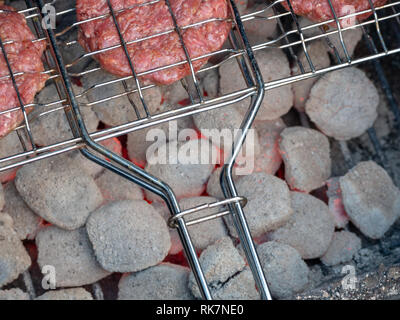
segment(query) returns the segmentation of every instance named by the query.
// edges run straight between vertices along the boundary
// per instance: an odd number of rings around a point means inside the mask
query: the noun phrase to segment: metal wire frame
[[[398,103],[395,98],[378,59],[383,55],[398,53],[399,41],[395,42],[392,50],[389,49],[384,39],[381,28],[382,23],[390,21],[392,27],[398,30],[400,23],[398,11],[396,9],[400,2],[392,2],[378,8],[375,8],[371,0],[368,0],[371,9],[338,18],[334,10],[331,0],[328,0],[334,19],[321,23],[311,23],[307,26],[301,28],[289,2],[291,1],[286,0],[291,11],[290,13],[295,23],[296,28],[289,29],[287,32],[280,21],[278,23],[285,42],[280,48],[287,49],[292,58],[298,65],[302,75],[308,75],[311,77],[321,75],[319,71],[315,69],[308,52],[306,44],[307,42],[323,40],[332,48],[335,64],[326,69],[322,73],[326,70],[332,71],[341,68],[354,65],[371,60],[373,63],[381,84],[381,86],[385,93],[391,110],[394,116],[394,125],[399,132],[400,116],[400,111]],[[343,34],[348,30],[355,30],[361,29],[365,45],[368,49],[371,55],[357,59],[352,59],[347,49]],[[391,174],[392,170],[378,138],[375,130],[372,126],[367,132],[371,143],[378,158],[377,161]],[[296,29],[301,42],[302,50],[306,56],[310,72],[304,72],[305,68],[294,52],[293,44],[297,41],[289,41],[287,38],[296,33]],[[367,12],[372,13],[372,19],[363,22],[359,22],[354,26],[343,28],[341,26],[340,21],[349,17],[366,13]],[[346,141],[340,141],[341,150],[346,160],[348,167],[351,168],[354,164],[353,160]],[[339,35],[340,48],[336,48],[331,42],[329,36]],[[303,33],[312,29],[317,27],[317,34],[306,38]],[[336,23],[337,29],[328,31],[324,23]],[[252,47],[256,51],[263,46],[270,45],[270,42]],[[342,49],[345,56],[344,62],[337,49]],[[269,8],[276,12],[274,5],[279,1],[275,1]],[[371,35],[375,32],[378,44]],[[379,16],[381,9],[386,11]]]
[[[57,85],[60,99],[44,105],[31,104],[24,107],[53,107],[38,116],[43,116],[52,112],[66,112],[75,137],[69,140],[46,146],[37,147],[31,139],[32,149],[24,148],[24,152],[14,155],[8,155],[0,160],[0,172],[25,164],[55,155],[82,148],[83,154],[94,161],[120,175],[160,195],[167,203],[175,215],[182,213],[171,190],[155,177],[150,176],[125,160],[117,157],[98,144],[99,142],[147,127],[229,105],[249,98],[253,101],[242,126],[246,133],[255,117],[265,91],[281,86],[320,75],[324,73],[399,52],[400,48],[388,48],[381,32],[380,24],[392,21],[399,23],[399,13],[395,10],[400,1],[393,1],[383,6],[339,18],[335,17],[328,22],[336,22],[339,27],[310,37],[304,36],[304,31],[314,28],[323,28],[326,23],[315,23],[305,27],[300,27],[293,12],[282,12],[279,6],[282,0],[266,5],[263,10],[241,16],[234,10],[234,19],[227,19],[235,25],[237,38],[231,36],[232,48],[226,48],[192,59],[186,53],[186,60],[167,66],[136,74],[132,63],[132,76],[123,77],[97,84],[77,96],[70,88],[70,77],[79,77],[97,72],[100,68],[86,68],[78,73],[70,71],[86,59],[106,51],[121,47],[125,50],[130,44],[171,32],[176,32],[217,20],[212,19],[183,27],[178,27],[175,20],[174,28],[159,34],[129,42],[124,42],[121,36],[121,44],[94,52],[84,54],[77,59],[64,65],[61,60],[58,45],[62,37],[86,22],[104,18],[106,16],[97,17],[84,21],[73,23],[65,29],[57,32],[49,31],[39,35],[35,41],[45,41],[50,43],[51,54],[47,56],[46,72]],[[197,98],[188,93],[191,103],[184,107],[167,111],[159,114],[150,114],[142,93],[154,86],[140,84],[140,77],[147,74],[188,63],[192,66],[192,62],[199,59],[219,56],[224,54],[225,58],[217,64],[205,67],[196,73],[192,67],[190,78],[196,88]],[[89,135],[80,116],[79,107],[95,107],[105,102],[132,94],[139,94],[146,117],[99,131]],[[227,203],[233,218],[258,286],[264,298],[269,300],[270,296],[243,213],[243,208],[232,179],[232,170],[235,158],[246,136],[238,136],[230,161],[221,175],[221,182],[225,196],[232,201],[216,203],[217,207]],[[198,76],[217,68],[231,59],[237,59],[242,69],[248,87],[222,96],[209,98],[203,96],[199,86]],[[272,47],[288,50],[300,68],[302,74],[261,84],[262,79],[252,53]],[[328,68],[316,69],[307,51],[307,44],[320,39],[326,39],[330,35],[339,35],[346,58],[345,63],[339,58],[336,64]],[[370,55],[354,59],[350,57],[343,39],[343,33],[354,28],[368,28],[375,27],[381,42]],[[276,19],[282,33],[277,37],[251,46],[246,40],[245,31],[246,21],[259,18],[260,14],[272,9],[274,14],[266,19]],[[204,221],[186,221],[182,218],[177,219],[179,232],[191,265],[195,273],[204,297],[211,298],[187,230],[188,225]],[[84,104],[77,101],[96,88],[111,86],[134,79],[137,88],[131,89],[124,85],[125,91],[113,96]],[[340,28],[340,20],[372,11],[374,18],[347,28]],[[43,1],[38,1],[38,8],[30,4],[29,8],[21,11],[32,21],[42,18]],[[307,73],[295,53],[299,48],[304,51],[311,71]],[[17,128],[17,132],[25,131],[31,137],[29,122],[35,119],[25,119],[24,123]],[[84,147],[97,151],[120,166],[120,168],[94,155]],[[295,28],[287,28],[283,21],[291,17],[295,23]],[[57,13],[58,18],[73,12],[75,9],[71,8]],[[64,42],[66,49],[78,44],[76,40]],[[22,110],[21,106],[16,106],[0,114]],[[391,9],[394,13],[382,15],[383,10]],[[149,5],[162,0],[155,0],[140,5]],[[114,18],[117,12],[110,11]],[[19,76],[11,73],[9,77]],[[210,218],[220,217],[223,213]]]
[[[323,22],[311,24],[305,27],[285,28],[281,27],[281,34],[273,39],[251,45],[254,52],[272,47],[288,50],[299,66],[302,73],[285,78],[272,81],[264,84],[266,91],[274,88],[324,74],[324,73],[400,52],[399,47],[389,48],[383,40],[380,24],[391,22],[398,24],[400,14],[397,10],[400,1],[392,1],[378,8],[374,8],[327,21],[330,23],[369,12],[373,12],[373,18],[362,22],[352,27],[336,29],[308,37],[304,37],[304,32],[321,28],[327,23]],[[150,126],[228,105],[253,96],[256,92],[256,87],[248,87],[219,97],[209,98],[202,96],[198,83],[197,76],[217,68],[228,60],[237,58],[246,54],[242,48],[225,48],[194,59],[190,59],[193,63],[196,59],[215,57],[225,53],[224,60],[212,66],[208,66],[190,76],[195,85],[197,95],[197,99],[189,95],[191,104],[183,108],[168,111],[161,114],[151,115],[146,107],[141,91],[149,90],[153,85],[142,86],[132,89],[126,88],[125,92],[96,101],[85,104],[81,103],[81,107],[95,107],[109,101],[139,93],[147,117],[95,132],[91,136],[95,141],[99,142]],[[373,51],[370,55],[352,59],[347,54],[346,61],[339,61],[327,68],[315,70],[307,50],[307,44],[319,40],[326,40],[328,36],[339,35],[342,39],[342,34],[348,30],[359,28],[371,28],[374,27],[381,40],[379,45],[373,44],[377,48],[384,47]],[[82,139],[75,138],[47,146],[36,146],[30,141],[31,148],[25,148],[24,152],[14,155],[7,155],[0,159],[0,172],[37,160],[57,154],[79,149],[82,145]],[[278,11],[280,3],[288,0],[281,0],[267,4],[263,10],[243,15],[241,18],[246,28],[246,22],[255,19],[277,20],[282,27],[282,20],[290,18],[295,19],[293,12],[286,12]],[[25,105],[25,108],[46,108],[45,112],[39,114],[39,117],[54,112],[62,112],[65,107],[66,100],[64,96],[63,98],[44,105],[39,105],[34,103]],[[132,76],[127,76],[97,84],[83,93],[77,95],[78,100],[93,90],[103,87],[113,86],[135,78]],[[66,64],[67,71],[84,60],[97,54],[123,46],[116,45],[110,48],[84,54],[74,61]],[[304,72],[304,67],[297,57],[295,51],[300,47],[304,51],[310,66],[310,72]],[[79,21],[56,33],[57,39],[74,30],[87,21]],[[34,6],[19,12],[26,15],[27,20],[32,20],[41,16]],[[135,76],[139,77],[151,73],[187,63],[187,61],[182,61],[171,65],[140,73]],[[33,136],[29,128],[30,119],[25,119],[24,123],[16,129],[18,132],[25,131],[27,136]],[[78,73],[68,72],[71,77],[79,77],[99,71],[99,66]],[[59,76],[56,69],[48,68],[44,73],[50,75],[50,80],[56,80]],[[0,115],[21,111],[21,106],[10,106],[9,110],[1,111]],[[56,13],[59,18],[74,12],[76,8],[71,8]],[[77,40],[64,43],[66,50],[77,44]],[[274,9],[274,14],[267,18],[259,16],[263,13]],[[125,43],[127,45],[161,35],[157,34],[152,36]],[[180,28],[185,29],[213,21],[213,19]],[[35,41],[47,41],[46,36],[40,35]],[[155,3],[161,0],[153,0],[140,5],[147,5]],[[344,52],[347,52],[346,44],[341,41]],[[89,21],[105,18],[102,16],[89,19]],[[176,30],[172,29],[160,34],[165,34]],[[300,35],[300,39],[292,39],[295,35]],[[0,80],[6,79],[11,76],[2,76]],[[388,14],[386,10],[393,10]],[[14,76],[21,75],[17,72]]]
[[[46,30],[51,46],[51,50],[58,70],[60,75],[60,80],[67,94],[69,108],[65,110],[68,119],[75,137],[81,137],[85,143],[85,147],[81,151],[83,155],[106,168],[134,182],[160,196],[167,204],[173,216],[177,216],[175,220],[182,243],[189,262],[191,266],[203,297],[207,299],[211,299],[211,294],[201,268],[188,232],[185,220],[179,215],[181,211],[179,205],[173,192],[168,185],[154,177],[132,163],[113,153],[91,139],[88,133],[84,122],[65,67],[63,63],[57,43],[55,33],[51,30]],[[245,251],[256,280],[257,285],[262,297],[266,299],[271,299],[261,266],[254,248],[254,245],[245,220],[241,210],[241,218],[240,223],[245,225],[238,229],[238,233],[245,247]],[[262,79],[248,43],[244,40],[247,52],[249,56],[251,68],[258,83],[258,96],[253,106],[257,109],[260,105],[264,92]],[[134,67],[129,55],[111,5],[108,0],[109,8],[116,26],[127,57],[129,61],[132,73],[140,90],[140,85],[135,73]],[[111,163],[93,154],[92,150],[111,160]],[[237,202],[241,208],[240,201],[241,197],[234,197],[229,202]],[[41,12],[44,5],[43,1],[39,0],[38,3]],[[243,28],[239,28],[239,32],[242,37],[244,36]],[[235,13],[236,8],[232,10],[235,15],[235,19],[241,19]],[[236,154],[241,145],[238,145],[235,149]],[[243,232],[247,233],[245,237],[241,237]],[[247,252],[247,248],[251,248],[252,252]],[[173,17],[173,13],[170,7],[170,13]],[[182,46],[186,47],[182,40]],[[249,127],[251,123],[245,126]],[[190,60],[189,56],[186,57]]]
[[[67,93],[67,97],[70,107],[66,112],[69,121],[74,135],[82,137],[86,145],[81,151],[83,155],[89,159],[153,192],[163,198],[172,212],[180,213],[179,205],[172,190],[164,183],[156,178],[146,173],[145,171],[93,141],[89,136],[72,89],[71,83],[63,64],[60,52],[57,45],[55,35],[52,30],[46,30],[51,46],[52,52],[62,79],[62,83]],[[198,282],[201,291],[204,298],[211,299],[210,293],[189,235],[183,218],[177,220],[178,227],[178,232],[181,238],[189,263],[194,271],[195,277]],[[93,154],[92,151],[95,151],[108,158],[113,162],[113,164]],[[44,5],[43,1],[39,0],[38,5],[42,12]]]

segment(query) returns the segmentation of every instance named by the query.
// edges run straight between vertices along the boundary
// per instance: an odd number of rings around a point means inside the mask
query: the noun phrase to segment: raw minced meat
[[[28,26],[24,16],[16,12],[14,8],[7,6],[0,6],[0,37],[4,45],[7,57],[14,74],[22,73],[14,76],[15,78],[20,96],[24,105],[32,103],[37,92],[39,92],[44,86],[48,76],[43,73],[44,69],[41,59],[47,44],[43,41],[33,41],[35,38]],[[13,85],[4,55],[0,52],[0,110],[1,112],[19,107],[20,104],[17,93]],[[19,125],[23,120],[23,112],[19,109],[17,110],[0,114],[0,138],[4,136]],[[27,108],[27,113],[33,108]]]
[[[121,30],[124,41],[128,42],[127,48],[137,74],[166,66],[186,60],[186,56],[176,31],[132,43],[133,41],[165,32],[174,28],[174,24],[166,2],[162,0],[149,4],[147,0],[111,0],[110,2]],[[192,59],[220,49],[227,37],[232,24],[226,20],[228,16],[228,6],[226,0],[169,0],[189,55]],[[77,16],[79,21],[102,16],[104,17],[81,23],[80,27],[79,40],[81,44],[87,51],[92,52],[120,45],[120,39],[106,0],[77,0]],[[94,55],[104,69],[118,76],[127,76],[132,74],[128,60],[122,47],[101,52]],[[142,79],[158,84],[170,84],[190,74],[189,63],[184,63],[179,65],[143,75]],[[197,70],[208,61],[207,57],[193,61],[193,69]],[[206,23],[188,27],[187,26],[211,19],[215,19]]]
[[[290,0],[294,13],[303,16],[305,16],[311,20],[321,22],[333,19],[334,17],[328,0]],[[349,15],[353,13],[360,12],[370,9],[370,5],[369,0],[331,0],[332,5],[338,18]],[[355,16],[346,18],[341,20],[341,27],[347,27],[355,24],[356,20],[362,21],[370,16],[373,12],[369,12]],[[372,0],[373,5],[376,7],[384,5],[388,0]],[[288,4],[285,0],[282,4],[288,11],[289,9]],[[331,25],[336,26],[335,21]]]

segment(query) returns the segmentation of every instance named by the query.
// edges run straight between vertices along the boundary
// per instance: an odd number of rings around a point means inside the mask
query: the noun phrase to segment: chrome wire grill
[[[281,0],[265,4],[265,8],[241,16],[242,21],[245,29],[247,21],[256,20],[276,20],[279,28],[279,34],[275,37],[264,42],[252,44],[252,48],[254,52],[272,47],[287,50],[293,62],[299,64],[300,74],[264,83],[266,91],[285,85],[320,75],[335,70],[400,52],[399,44],[395,42],[387,43],[381,26],[387,24],[394,28],[400,28],[400,1],[392,1],[383,6],[369,9],[325,22],[314,23],[300,28],[296,15],[292,12],[286,12],[281,9],[281,2],[288,0]],[[185,106],[156,114],[150,114],[142,93],[155,85],[140,85],[138,79],[135,88],[129,90],[125,83],[135,78],[134,76],[121,77],[116,79],[99,83],[81,93],[75,95],[78,100],[84,98],[90,91],[123,83],[127,90],[100,100],[80,104],[81,107],[95,107],[103,103],[134,94],[139,93],[143,106],[132,106],[136,115],[140,115],[140,107],[144,110],[145,116],[128,123],[122,123],[113,127],[92,132],[91,137],[98,142],[123,135],[150,126],[232,104],[250,97],[256,93],[256,86],[248,86],[234,92],[216,97],[205,97],[199,87],[198,76],[216,69],[229,60],[246,56],[245,49],[232,46],[208,54],[136,74],[136,80],[144,75],[174,67],[205,58],[224,56],[222,60],[211,66],[207,65],[195,73],[191,67],[191,75],[183,81],[192,81],[196,89],[196,97],[189,91],[188,96],[191,103]],[[30,122],[35,120],[28,116],[25,120],[16,130],[21,137],[28,137],[27,141],[23,141],[24,145],[24,151],[17,154],[11,154],[1,155],[0,164],[1,171],[13,168],[29,162],[76,149],[82,147],[82,140],[78,138],[73,138],[50,145],[38,146],[34,145],[34,135],[30,129]],[[315,67],[308,52],[307,45],[313,41],[320,40],[329,41],[328,36],[339,35],[342,48],[333,47],[336,59],[335,63],[329,67],[319,69]],[[372,48],[370,54],[354,58],[349,57],[342,33],[355,28],[361,28]],[[78,78],[102,70],[98,66],[86,68],[79,72],[70,71],[74,67],[103,52],[122,47],[120,44],[108,48],[83,54],[76,59],[65,63],[66,70],[71,78]],[[84,21],[74,22],[61,30],[57,30],[56,35],[60,47],[64,50],[70,50],[79,45],[76,39],[65,41],[63,37],[76,32],[80,25],[93,20],[105,18],[105,15]],[[36,103],[26,104],[24,108],[47,109],[42,113],[36,113],[35,117],[41,117],[53,112],[63,112],[67,100],[61,91],[61,98],[42,105]],[[48,40],[39,23],[40,15],[39,9],[34,5],[18,12],[24,14],[27,20],[35,26],[37,37],[36,42]],[[349,17],[360,15],[369,12],[373,13],[372,17],[351,27],[335,29],[325,31],[326,23],[336,23],[340,26],[340,21]],[[47,64],[46,69],[43,73],[50,76],[49,83],[60,78],[56,66],[51,64],[51,55],[47,51],[46,56]],[[56,13],[58,20],[74,14],[75,9],[72,1],[71,6]],[[128,46],[134,43],[170,33],[176,30],[172,29],[167,31],[125,43]],[[21,106],[11,106],[6,110],[0,111],[0,115],[21,111]],[[307,58],[309,72],[304,71],[305,67],[298,57],[302,50]],[[209,20],[182,27],[184,29],[219,20],[210,18]],[[319,34],[308,36],[303,33],[314,30],[320,30]],[[162,0],[148,1],[140,5],[151,5]],[[340,57],[338,50],[343,50],[345,54],[345,59]],[[273,14],[267,17],[261,15],[271,10]],[[0,77],[0,80],[11,79],[8,75]],[[62,1],[56,0],[48,3],[55,5]],[[14,78],[22,74],[15,72]],[[378,37],[371,37],[375,33]],[[4,45],[10,44],[9,40]]]
[[[232,18],[227,19],[233,26],[228,47],[194,58],[190,57],[181,35],[182,30],[221,20],[211,19],[182,27],[178,26],[169,2],[165,0],[174,22],[174,28],[157,34],[127,42],[124,40],[115,15],[129,9],[113,10],[110,0],[106,0],[111,13],[81,21],[76,21],[74,1],[53,0],[46,2],[60,8],[55,14],[60,25],[55,31],[42,29],[41,21],[46,15],[43,10],[45,2],[26,0],[26,7],[20,10],[36,34],[36,42],[45,41],[48,46],[44,59],[45,65],[44,73],[50,76],[47,84],[55,84],[58,94],[53,101],[43,104],[36,103],[14,106],[0,113],[2,115],[32,108],[39,111],[25,116],[24,122],[14,130],[21,142],[21,152],[14,154],[1,154],[0,172],[8,170],[35,161],[71,151],[81,149],[85,156],[118,174],[163,197],[172,212],[171,226],[177,227],[190,263],[205,299],[211,297],[186,226],[223,216],[227,211],[206,219],[187,222],[183,217],[210,206],[181,211],[172,190],[156,178],[151,176],[125,159],[117,156],[98,144],[102,141],[162,123],[234,104],[247,99],[249,103],[249,109],[242,124],[243,134],[237,138],[236,147],[221,179],[226,199],[212,206],[227,205],[232,215],[251,268],[262,297],[268,300],[270,296],[243,212],[244,199],[237,194],[231,175],[232,166],[249,129],[253,122],[265,92],[272,89],[340,69],[400,52],[400,42],[385,40],[384,27],[400,28],[399,1],[391,1],[380,7],[372,6],[366,10],[338,18],[333,11],[334,18],[328,21],[301,26],[295,12],[283,10],[281,3],[286,2],[291,9],[290,0],[265,1],[263,8],[257,11],[240,15],[233,0],[231,0]],[[190,65],[190,75],[181,81],[184,87],[194,86],[195,91],[187,90],[187,103],[182,106],[172,106],[166,111],[154,114],[148,108],[144,93],[155,85],[142,83],[141,77],[151,73],[186,64]],[[129,45],[173,32],[178,34],[186,59],[173,64],[137,73],[127,51]],[[70,61],[62,59],[61,54],[75,49],[79,44],[76,36],[79,27],[88,22],[111,17],[115,21],[121,43],[101,50],[81,54]],[[97,130],[89,134],[80,113],[83,108],[94,108],[122,97],[130,98],[134,94],[139,95],[141,105],[135,105],[131,99],[132,113],[136,116],[136,120]],[[88,63],[97,55],[121,47],[126,54],[132,75],[99,82],[79,93],[72,91],[72,81],[101,71],[100,67]],[[207,96],[200,86],[199,77],[215,70],[232,59],[237,60],[246,86],[233,92],[216,96]],[[269,82],[263,81],[253,53],[268,48],[281,48],[287,52],[292,64],[298,64],[301,73]],[[48,145],[37,145],[30,125],[38,118],[57,112],[65,113],[73,133],[73,138]],[[279,32],[275,37],[251,44],[245,35],[246,23],[253,20],[276,20]],[[313,62],[307,48],[308,43],[322,39],[331,46],[335,62],[328,68],[318,68]],[[352,58],[343,39],[343,32],[361,27],[370,53]],[[97,89],[114,87],[121,84],[124,90],[105,98],[89,101],[88,94]],[[371,18],[350,27],[341,27],[341,20],[372,12]],[[369,135],[379,156],[384,164],[385,158],[374,130],[370,128]],[[204,58],[214,58],[216,63],[207,65],[195,73],[193,62]],[[339,36],[341,48],[335,47],[328,38],[333,35]],[[10,75],[1,77],[0,80],[14,80],[20,73],[13,74],[10,67]],[[399,124],[399,113],[397,105],[393,97],[393,111]],[[153,0],[135,6],[151,5],[164,0]],[[299,57],[301,52],[305,54],[308,66],[303,64]],[[336,23],[337,29],[327,28],[328,23]],[[98,151],[103,157],[95,156],[91,151]],[[0,42],[2,48],[10,42]],[[344,58],[338,53],[343,50]],[[318,32],[308,35],[313,30]]]

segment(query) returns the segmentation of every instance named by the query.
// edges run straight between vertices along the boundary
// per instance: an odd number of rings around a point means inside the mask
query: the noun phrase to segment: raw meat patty
[[[164,0],[149,5],[137,6],[149,0],[110,0],[117,18],[124,40],[128,42],[170,30],[174,28],[172,17]],[[178,33],[174,31],[170,33],[128,45],[129,55],[133,62],[136,74],[156,68],[187,60],[179,39]],[[227,37],[231,26],[230,22],[222,21],[214,21],[181,30],[185,45],[191,58],[198,57],[221,48]],[[226,0],[169,0],[178,24],[181,28],[196,23],[206,20],[216,18],[224,19],[228,17],[228,8]],[[96,51],[120,44],[120,39],[112,18],[109,14],[107,17],[81,24],[79,39],[80,43],[88,51]],[[131,75],[131,70],[126,56],[122,47],[94,55],[104,69],[116,75],[123,76]],[[170,84],[186,76],[191,72],[188,63],[144,75],[142,79],[158,84]],[[79,21],[110,13],[106,0],[77,0],[77,16]],[[193,62],[193,69],[197,70],[209,60],[205,58]]]
[[[321,22],[333,19],[333,15],[328,0],[290,0],[291,4],[295,13],[302,16],[305,16],[311,20]],[[334,9],[337,17],[340,17],[348,15],[352,13],[359,12],[370,9],[370,5],[368,0],[331,0]],[[356,20],[363,20],[369,17],[372,13],[367,13],[341,20],[342,27],[350,26],[355,24]],[[388,0],[371,0],[375,7],[381,6],[385,4]],[[285,0],[282,4],[287,10],[290,10]],[[335,21],[331,25],[336,26]]]
[[[46,48],[46,43],[43,41],[32,43],[35,37],[27,25],[25,18],[22,14],[17,13],[14,8],[7,6],[0,6],[0,10],[4,10],[0,14],[0,36],[5,48],[8,59],[14,74],[22,72],[22,75],[15,76],[18,89],[23,103],[28,104],[32,103],[37,92],[41,90],[44,86],[48,76],[41,73],[44,69],[41,59],[42,54]],[[16,90],[14,88],[9,72],[4,55],[0,51],[0,111],[8,110],[20,106]],[[23,114],[21,110],[0,114],[0,138],[3,137],[20,124],[23,120]],[[28,108],[27,112],[31,111],[32,108]],[[6,44],[11,41],[13,42]]]

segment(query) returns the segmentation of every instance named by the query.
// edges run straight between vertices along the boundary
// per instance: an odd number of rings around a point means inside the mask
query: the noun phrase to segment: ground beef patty
[[[48,76],[41,73],[44,69],[41,58],[47,44],[43,41],[37,42],[32,42],[35,38],[28,26],[24,16],[16,12],[14,8],[6,6],[0,6],[0,37],[4,44],[7,57],[11,66],[13,73],[24,73],[15,77],[19,93],[24,104],[29,104],[33,102],[35,94],[43,88]],[[0,51],[0,111],[8,110],[20,106],[16,91],[13,85],[4,55]],[[21,110],[0,114],[0,137],[4,136],[20,124],[23,119],[23,114]],[[29,112],[32,107],[26,110]]]
[[[333,19],[333,14],[330,6],[328,0],[289,0],[295,13],[302,16],[305,16],[311,20],[321,22]],[[370,4],[368,0],[331,0],[334,9],[337,17],[340,17],[348,15],[352,13],[359,12],[370,9]],[[369,17],[372,13],[367,13],[351,18],[342,19],[341,23],[342,27],[354,25],[357,20],[361,21]],[[384,5],[388,0],[371,0],[375,7]],[[286,0],[281,4],[288,10],[289,10]],[[333,27],[337,25],[332,22]]]
[[[110,0],[125,41],[128,42],[163,32],[174,28],[174,24],[165,1],[161,0],[156,3],[137,6],[149,0]],[[133,62],[136,73],[144,72],[152,69],[169,65],[187,59],[176,32],[170,33],[128,45],[129,54]],[[191,58],[198,57],[221,48],[228,35],[231,24],[225,21],[214,21],[197,26],[181,30],[185,45]],[[224,19],[228,17],[228,8],[226,0],[169,0],[179,26],[182,27],[210,19],[217,18]],[[109,16],[81,24],[79,38],[81,44],[88,51],[96,51],[120,44],[120,39],[112,18]],[[125,76],[132,74],[124,50],[121,47],[94,55],[104,69],[116,75]],[[191,72],[187,63],[181,65],[144,75],[142,79],[158,84],[169,84],[186,76]],[[77,0],[77,16],[79,21],[108,14],[109,10],[106,0]],[[202,59],[193,62],[194,69],[197,70],[206,63],[208,59]]]

